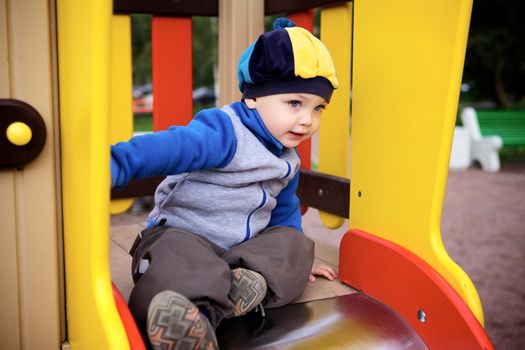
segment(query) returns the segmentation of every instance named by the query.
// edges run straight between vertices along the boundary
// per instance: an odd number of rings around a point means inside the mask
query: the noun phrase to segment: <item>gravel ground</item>
[[[444,243],[450,256],[467,272],[478,290],[484,311],[486,329],[497,350],[512,350],[525,349],[525,161],[517,163],[504,163],[499,173],[487,173],[476,167],[462,171],[451,171],[448,180],[441,229]],[[144,213],[128,214],[112,217],[112,225],[130,224],[144,221]],[[304,219],[305,232],[321,230],[321,226],[309,209]],[[337,235],[331,235],[330,241],[339,241]]]
[[[449,176],[442,219],[442,236],[449,255],[469,274],[478,291],[483,306],[485,318],[485,327],[497,350],[525,349],[525,162],[520,163],[503,164],[502,171],[495,173],[488,173],[476,168],[463,171],[451,171]]]

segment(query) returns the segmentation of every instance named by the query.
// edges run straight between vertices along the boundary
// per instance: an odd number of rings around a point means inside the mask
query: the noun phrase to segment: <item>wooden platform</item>
[[[112,220],[111,231],[111,272],[112,280],[120,291],[125,300],[128,300],[133,284],[131,277],[131,257],[128,253],[131,246],[137,234],[143,229],[144,225],[145,215],[134,215],[124,214],[125,217],[118,218],[118,220]],[[314,264],[324,264],[331,265],[337,272],[338,256],[338,244],[342,234],[345,229],[343,228],[336,231],[332,231],[324,228],[318,220],[316,221],[317,211],[311,208],[304,218],[305,224],[305,233],[316,242],[316,258]],[[309,283],[304,293],[295,302],[303,302],[328,298],[354,293],[357,292],[348,286],[343,284],[338,281],[329,281],[319,277],[315,283]]]

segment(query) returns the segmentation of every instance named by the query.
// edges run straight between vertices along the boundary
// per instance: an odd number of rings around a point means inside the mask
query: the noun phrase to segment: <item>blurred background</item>
[[[482,108],[515,109],[520,108],[525,109],[525,27],[523,20],[525,9],[524,1],[516,0],[474,0],[460,99],[460,108],[466,105]],[[217,72],[218,23],[216,17],[193,17],[193,74],[195,111],[215,104]],[[132,40],[134,99],[141,99],[152,96],[151,71],[151,21],[149,15],[132,15]],[[282,15],[265,17],[266,30],[270,29],[274,19]],[[319,27],[319,15],[316,11],[314,33]],[[148,113],[143,110],[139,114]]]

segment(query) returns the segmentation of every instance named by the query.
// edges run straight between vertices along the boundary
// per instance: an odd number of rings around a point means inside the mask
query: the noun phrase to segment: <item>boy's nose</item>
[[[310,113],[309,112],[305,112],[301,117],[298,124],[307,126],[311,125],[312,121],[312,117]]]

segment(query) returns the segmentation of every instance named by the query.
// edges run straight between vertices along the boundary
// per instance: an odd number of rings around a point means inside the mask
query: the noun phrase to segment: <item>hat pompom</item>
[[[273,29],[283,29],[289,27],[294,27],[296,26],[294,22],[293,22],[289,19],[285,17],[280,17],[275,20],[273,24]]]

